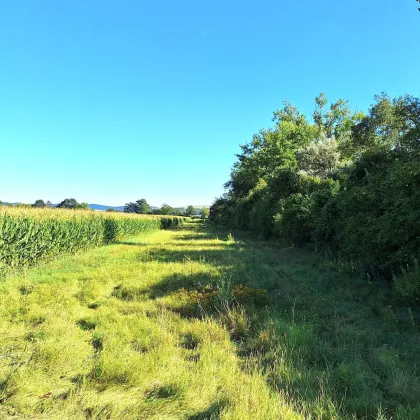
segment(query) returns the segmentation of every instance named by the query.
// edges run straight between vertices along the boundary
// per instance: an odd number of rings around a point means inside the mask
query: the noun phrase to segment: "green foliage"
[[[221,226],[233,226],[233,213],[235,204],[234,200],[226,197],[220,197],[214,202],[209,211],[209,221],[213,224]]]
[[[171,206],[165,203],[161,206],[160,210],[160,214],[165,215],[170,215],[174,213],[175,211],[175,209]]]
[[[184,214],[186,217],[190,217],[194,215],[195,215],[196,212],[194,206],[190,205],[185,209]]]
[[[362,179],[357,178],[351,187],[338,193],[328,208],[335,208],[334,213],[324,220],[336,241],[335,246],[346,256],[354,261],[359,261],[365,265],[372,266],[377,265],[387,272],[399,270],[399,267],[409,264],[420,252],[420,192],[418,188],[420,177],[420,167],[417,162],[405,161],[395,158],[377,162],[372,170],[366,169],[366,174]],[[396,151],[390,154],[395,155]]]
[[[152,213],[152,209],[145,199],[143,198],[144,199],[140,199],[135,202],[126,203],[126,204],[124,208],[124,212],[128,213],[145,214],[150,214]]]
[[[208,219],[210,211],[209,208],[205,207],[203,207],[200,211],[200,215],[202,219]]]
[[[210,219],[213,223],[251,230],[263,237],[274,236],[294,245],[309,245],[319,251],[325,251],[359,266],[362,272],[390,278],[420,254],[420,99],[407,95],[392,99],[383,93],[376,97],[367,114],[351,112],[346,101],[340,100],[328,106],[324,93],[315,98],[316,105],[312,124],[289,103],[274,114],[274,126],[255,135],[250,143],[241,146],[242,151],[233,167],[230,180],[226,183],[227,193],[213,204]]]
[[[89,207],[88,203],[78,203],[74,198],[70,198],[70,199],[67,198],[57,205],[57,208],[70,209],[88,210],[90,208]]]
[[[335,140],[327,139],[322,139],[314,143],[313,143],[297,151],[296,155],[298,162],[298,167],[302,170],[309,174],[317,176],[326,177],[332,173],[334,169],[340,167],[341,161],[341,157],[338,148],[338,144]]]
[[[394,276],[394,281],[395,289],[397,296],[403,303],[416,306],[420,306],[420,266],[418,260],[414,260],[414,262],[411,266],[407,266],[405,269],[401,267],[401,274]]]
[[[278,237],[282,237],[290,241],[293,245],[302,246],[309,244],[311,241],[311,237],[314,225],[312,210],[312,199],[308,196],[297,192],[280,201],[280,211],[274,217],[274,231]]]
[[[46,203],[41,199],[37,199],[39,200],[36,200],[32,206],[32,207],[41,208],[42,208],[46,207]]]
[[[166,229],[181,225],[184,219],[175,217],[131,216],[120,214],[81,212],[70,213],[66,211],[44,209],[40,210],[11,209],[5,208],[0,211],[0,271],[31,266],[43,260],[50,259],[62,254],[73,253],[92,247],[113,242],[120,238],[156,229]]]
[[[145,199],[143,198],[144,199],[137,200],[136,203],[138,205],[138,209],[137,213],[142,214],[148,214],[152,213],[152,209]]]
[[[135,202],[130,202],[125,204],[124,211],[126,213],[138,213],[138,204]]]

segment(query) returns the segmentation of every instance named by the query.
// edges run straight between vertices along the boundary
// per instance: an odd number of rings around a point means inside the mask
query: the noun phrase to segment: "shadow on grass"
[[[190,242],[189,243],[171,242],[170,245],[175,247],[176,248],[184,248],[197,249],[199,248],[205,250],[211,248],[226,249],[228,245],[223,243],[199,243],[195,244]],[[195,240],[200,241],[199,237]]]
[[[139,253],[138,259],[145,262],[150,261],[156,261],[170,263],[185,263],[193,261],[202,263],[211,262],[217,262],[217,266],[224,265],[228,265],[232,263],[233,259],[235,259],[240,252],[238,247],[235,248],[231,247],[227,247],[223,249],[192,249],[170,250],[163,248],[154,248],[147,252]]]
[[[177,273],[164,278],[158,283],[148,288],[149,295],[151,299],[154,299],[170,295],[180,290],[191,291],[196,290],[200,292],[205,289],[214,286],[218,277],[205,273],[197,273],[190,275]]]
[[[147,242],[128,241],[118,241],[113,244],[119,245],[123,245],[136,246],[141,247],[148,246],[151,244]]]
[[[400,418],[417,418],[414,413],[420,413],[420,369],[416,363],[420,340],[419,328],[414,325],[402,325],[398,318],[398,309],[389,304],[388,292],[380,287],[342,273],[323,269],[308,252],[294,249],[276,249],[276,243],[262,241],[232,232],[235,238],[241,238],[241,244],[221,243],[222,249],[206,249],[207,245],[194,245],[194,240],[221,238],[221,233],[207,232],[200,226],[201,235],[180,235],[175,239],[181,249],[169,250],[162,248],[152,251],[157,260],[164,262],[202,262],[219,268],[232,282],[266,290],[268,297],[262,308],[244,300],[242,304],[248,320],[244,319],[245,330],[239,341],[232,338],[238,347],[238,355],[257,365],[267,376],[267,383],[276,391],[286,392],[292,401],[305,407],[312,413],[316,411],[323,412],[325,418],[377,417],[380,407],[388,414]],[[168,308],[185,317],[205,317],[202,309],[206,302],[212,305],[218,277],[207,273],[190,273],[167,276],[149,290],[151,298],[175,295]],[[223,406],[216,403],[188,419],[219,419]],[[213,316],[222,318],[223,314],[213,310]],[[191,240],[192,244],[182,244],[183,240]],[[417,320],[411,315],[411,323]]]
[[[224,408],[228,407],[228,403],[226,400],[222,400],[214,403],[204,410],[198,413],[191,416],[187,417],[187,420],[219,420],[222,412]]]
[[[200,232],[200,231],[194,234],[188,234],[180,235],[175,238],[176,241],[192,241],[199,240],[212,239],[216,239],[216,235],[206,232]]]

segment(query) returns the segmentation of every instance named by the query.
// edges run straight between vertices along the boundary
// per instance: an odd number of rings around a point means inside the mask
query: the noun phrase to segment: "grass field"
[[[65,257],[26,272],[0,280],[0,418],[67,419],[295,419],[305,418],[328,419],[420,419],[420,335],[417,311],[395,306],[386,285],[367,282],[338,273],[316,261],[309,254],[291,249],[278,250],[272,244],[210,231],[199,224],[189,224],[177,229],[144,234],[109,246],[91,249],[83,254]]]

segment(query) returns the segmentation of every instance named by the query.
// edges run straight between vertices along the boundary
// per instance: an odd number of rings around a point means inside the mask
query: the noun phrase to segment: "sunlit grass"
[[[417,360],[420,340],[416,320],[405,323],[401,308],[389,307],[386,295],[378,293],[379,287],[331,272],[323,272],[306,253],[292,250],[277,251],[267,243],[235,239],[238,235],[216,234],[190,224],[179,230],[154,232],[71,257],[64,257],[39,268],[0,281],[0,417],[69,419],[92,418],[132,419],[253,419],[336,418],[419,419],[420,384]]]

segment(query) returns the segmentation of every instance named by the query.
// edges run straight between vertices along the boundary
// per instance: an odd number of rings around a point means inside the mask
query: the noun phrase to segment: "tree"
[[[191,205],[189,205],[184,212],[184,215],[188,217],[190,217],[196,214],[195,208]]]
[[[115,212],[116,210],[112,208],[109,208],[105,211],[108,212]]]
[[[54,207],[53,206],[53,203],[52,205],[51,201],[48,200],[45,204],[45,207],[50,208]]]
[[[36,200],[32,206],[32,207],[39,208],[44,208],[46,207],[46,203],[41,199],[37,199],[39,200]]]
[[[88,203],[78,203],[74,198],[70,198],[70,199],[67,198],[57,205],[57,208],[76,209],[82,209],[87,210],[90,208],[89,207]]]
[[[297,157],[299,168],[309,174],[324,177],[330,175],[334,169],[340,165],[341,157],[338,149],[338,145],[336,141],[331,139],[324,139],[297,151],[296,155]]]
[[[148,214],[152,213],[152,209],[150,205],[147,203],[146,199],[142,198],[142,199],[136,201],[136,203],[138,207],[136,212],[140,214]]]
[[[210,212],[208,208],[204,207],[200,210],[200,215],[202,219],[207,219],[209,216],[209,212]]]
[[[371,106],[367,115],[357,124],[352,129],[354,154],[358,156],[366,152],[371,153],[380,149],[385,150],[414,150],[418,144],[418,135],[420,128],[420,100],[409,95],[391,99],[387,94],[383,93],[375,96],[376,103]]]
[[[79,204],[74,198],[70,198],[70,199],[67,198],[65,199],[57,205],[57,208],[76,209]]]
[[[160,210],[160,214],[165,215],[173,215],[175,213],[175,209],[171,206],[165,203],[161,206]]]
[[[138,204],[135,202],[128,202],[130,203],[126,203],[124,208],[124,212],[129,213],[138,213]]]
[[[129,213],[145,214],[149,214],[152,213],[152,209],[150,205],[147,203],[146,199],[143,198],[136,201],[137,202],[132,202],[126,203],[124,208],[124,212]]]

